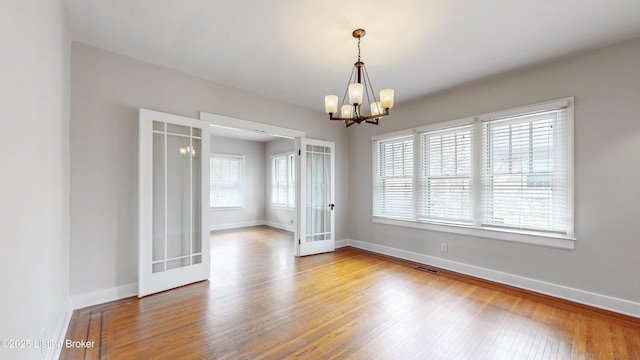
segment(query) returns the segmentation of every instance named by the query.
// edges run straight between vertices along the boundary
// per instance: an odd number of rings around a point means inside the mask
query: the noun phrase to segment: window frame
[[[390,179],[401,180],[409,177],[404,176],[404,177],[392,175],[387,177],[383,176],[376,177],[381,171],[379,159],[376,155],[379,153],[379,142],[393,142],[394,140],[404,142],[404,139],[411,137],[412,144],[412,154],[411,181],[411,199],[407,199],[411,202],[407,207],[411,212],[415,214],[416,195],[415,188],[415,176],[416,172],[415,151],[414,152],[416,138],[414,129],[388,133],[381,136],[375,136],[372,138],[373,164],[373,180],[372,213],[374,217],[377,217],[376,212],[380,213],[384,212],[385,204],[380,204],[377,209],[374,203],[376,196],[375,190],[379,187],[383,187],[386,180]],[[408,220],[404,215],[388,215],[386,216],[378,216],[382,218],[402,220]],[[405,170],[403,167],[403,173]]]
[[[271,156],[271,195],[270,202],[272,207],[280,209],[295,209],[296,205],[296,193],[295,189],[296,175],[295,163],[296,159],[294,152],[287,152],[285,153],[275,154]],[[284,159],[286,165],[285,168],[286,179],[285,184],[285,194],[287,198],[286,203],[274,202],[274,196],[278,185],[275,178],[276,176],[276,160]],[[288,198],[292,197],[292,199]]]
[[[213,171],[210,168],[210,191],[209,206],[210,210],[236,210],[244,208],[245,198],[244,173],[245,159],[245,155],[233,155],[227,154],[211,153],[209,157],[209,163],[211,168],[211,159],[216,158],[235,159],[239,161],[238,168],[238,181],[236,185],[239,191],[239,205],[212,206],[212,200],[213,192],[211,183],[211,179],[213,175]]]
[[[575,248],[574,215],[574,97],[569,97],[561,99],[494,112],[474,116],[450,121],[446,121],[390,133],[372,136],[373,151],[372,155],[374,166],[372,173],[373,180],[372,197],[372,222],[377,223],[464,235],[571,250]],[[482,164],[482,154],[485,149],[483,133],[483,124],[492,119],[535,113],[560,108],[566,108],[566,146],[567,208],[567,223],[566,234],[509,228],[502,228],[482,225],[482,194],[483,189],[481,184]],[[375,145],[377,141],[393,138],[403,134],[414,134],[414,153],[422,151],[420,137],[426,132],[432,132],[460,127],[472,124],[472,143],[471,147],[472,177],[471,187],[472,207],[471,211],[473,220],[473,224],[418,219],[417,202],[418,192],[423,191],[417,188],[419,184],[418,177],[423,166],[421,156],[414,156],[414,218],[406,219],[375,215],[374,210],[376,196],[375,192],[376,172],[375,165],[377,156]]]

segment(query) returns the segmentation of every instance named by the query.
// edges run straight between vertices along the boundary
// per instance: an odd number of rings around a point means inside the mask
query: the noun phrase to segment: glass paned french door
[[[209,278],[208,229],[208,161],[209,145],[208,124],[200,120],[140,109],[140,177],[140,210],[139,297]]]
[[[331,251],[335,250],[335,201],[334,197],[335,181],[334,143],[325,141],[302,138],[297,140],[300,159],[300,186],[299,207],[300,211],[298,225],[298,249],[297,254],[301,256]]]

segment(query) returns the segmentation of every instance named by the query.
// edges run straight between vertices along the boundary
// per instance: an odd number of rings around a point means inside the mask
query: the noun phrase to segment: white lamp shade
[[[341,110],[341,117],[344,118],[352,118],[352,106],[350,105],[342,105]]]
[[[338,96],[336,95],[326,95],[325,98],[325,109],[326,113],[333,114],[337,112],[338,104]]]
[[[352,105],[358,105],[362,104],[363,95],[363,91],[364,89],[363,84],[359,83],[354,83],[349,85],[348,90],[349,96],[349,100]]]
[[[394,90],[392,89],[384,89],[380,91],[380,96],[382,108],[386,109],[390,109],[393,107],[394,99]]]
[[[375,102],[370,104],[371,115],[374,116],[382,115],[384,112],[382,106],[380,102]]]

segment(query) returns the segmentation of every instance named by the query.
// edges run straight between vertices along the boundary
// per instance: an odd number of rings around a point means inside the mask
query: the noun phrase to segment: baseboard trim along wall
[[[46,337],[42,340],[52,340],[56,344],[63,344],[66,339],[66,335],[69,327],[73,311],[72,303],[72,299],[68,299],[64,309],[61,314],[54,334],[52,338]],[[59,359],[62,348],[61,346],[50,346],[48,351],[44,358],[50,360]]]
[[[252,221],[248,221],[232,223],[222,224],[210,224],[210,231],[221,230],[246,227],[266,225],[266,224],[265,220],[254,220]]]
[[[347,239],[343,239],[339,240],[336,240],[335,243],[335,248],[339,248],[349,246],[349,240]]]
[[[294,232],[295,232],[295,226],[278,223],[271,221],[266,221],[265,225],[275,228],[287,231]]]
[[[543,294],[585,305],[635,317],[640,319],[640,303],[630,301],[569,287],[511,274],[422,254],[391,247],[350,239],[345,240],[349,246],[414,262],[430,265],[462,274]]]
[[[73,310],[80,309],[87,307],[101,304],[133,296],[137,296],[138,292],[138,284],[136,283],[96,291],[72,297],[71,305]]]

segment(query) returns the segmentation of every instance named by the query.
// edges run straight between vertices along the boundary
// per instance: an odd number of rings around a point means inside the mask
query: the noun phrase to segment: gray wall
[[[640,112],[640,39],[455,88],[393,109],[390,118],[383,119],[380,127],[349,127],[350,156],[349,201],[351,208],[350,234],[353,239],[431,256],[632,301],[640,303],[640,282],[637,277],[640,251]],[[577,240],[575,250],[568,251],[523,244],[420,230],[371,223],[371,135],[555,99],[575,95],[575,223]],[[440,242],[449,243],[449,253],[439,253]]]
[[[265,143],[265,155],[264,159],[265,165],[265,181],[264,185],[265,199],[265,219],[267,224],[271,226],[291,231],[295,231],[296,214],[294,209],[272,206],[271,201],[272,189],[271,185],[272,181],[272,166],[271,162],[272,156],[295,151],[295,141],[291,139],[279,139]]]
[[[2,49],[0,72],[0,108],[2,112],[0,123],[0,233],[0,273],[2,277],[2,295],[0,299],[0,339],[41,339],[52,340],[63,324],[69,297],[69,103],[70,50],[71,41],[65,25],[61,6],[58,1],[25,0],[9,0],[0,4],[0,42]],[[50,349],[0,349],[0,359],[23,359],[42,358]]]
[[[237,209],[211,209],[210,218],[210,228],[215,229],[230,228],[263,224],[265,220],[265,215],[264,172],[265,166],[264,162],[265,144],[261,142],[243,140],[211,136],[211,154],[238,155],[244,156],[244,172],[243,176],[244,194],[244,207]]]
[[[308,137],[336,142],[336,152],[343,155],[348,151],[347,134],[342,124],[327,121],[324,113],[312,111],[224,86],[176,71],[136,60],[78,43],[73,43],[71,55],[71,260],[71,296],[93,294],[119,294],[117,288],[137,283],[138,239],[137,181],[138,151],[137,108],[144,108],[197,118],[202,111],[304,131]],[[345,199],[336,209],[336,230],[338,239],[348,238],[348,157],[337,157],[337,199]]]

